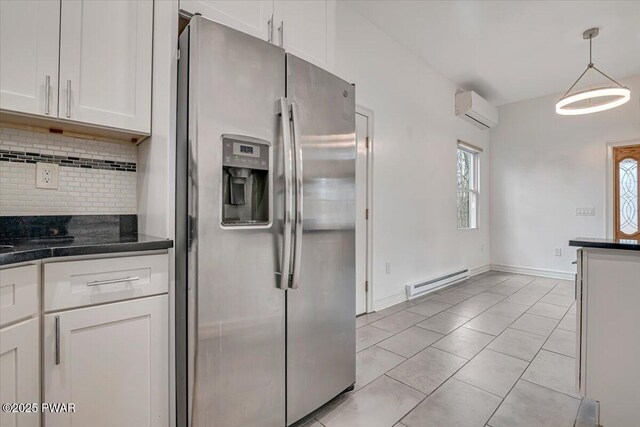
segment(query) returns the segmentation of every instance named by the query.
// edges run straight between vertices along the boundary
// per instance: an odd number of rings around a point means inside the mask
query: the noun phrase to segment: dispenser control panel
[[[269,170],[269,148],[267,144],[250,141],[235,140],[230,138],[223,138],[223,166],[247,168],[265,170]]]

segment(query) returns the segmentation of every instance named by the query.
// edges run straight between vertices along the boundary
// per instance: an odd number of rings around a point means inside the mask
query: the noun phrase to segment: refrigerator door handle
[[[293,156],[291,138],[291,132],[289,112],[289,102],[285,97],[281,97],[279,102],[279,106],[283,138],[284,158],[284,179],[285,183],[284,190],[285,199],[284,220],[283,250],[280,283],[280,288],[286,290],[289,286],[290,280],[291,258],[292,230],[293,190],[292,186],[293,160]]]
[[[295,184],[296,191],[295,206],[296,210],[294,251],[293,268],[291,285],[291,289],[298,289],[299,285],[303,229],[303,166],[302,151],[299,124],[299,118],[298,105],[293,102],[291,104],[293,131],[293,146],[295,153]]]

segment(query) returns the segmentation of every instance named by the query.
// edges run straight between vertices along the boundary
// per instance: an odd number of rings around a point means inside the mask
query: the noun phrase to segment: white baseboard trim
[[[373,302],[373,311],[379,311],[407,300],[405,291],[380,299]]]
[[[489,264],[485,264],[485,265],[477,267],[471,268],[469,270],[469,277],[471,277],[487,272],[491,270],[491,265]]]
[[[575,273],[544,269],[526,267],[514,266],[498,264],[491,264],[489,269],[497,271],[520,274],[531,275],[567,280],[575,280]]]

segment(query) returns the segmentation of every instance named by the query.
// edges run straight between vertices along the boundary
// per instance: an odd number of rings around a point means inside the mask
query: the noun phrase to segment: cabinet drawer
[[[27,265],[23,266],[10,268],[0,270],[0,326],[31,316],[37,312],[38,308],[38,265]]]
[[[164,254],[152,255],[48,263],[44,263],[44,308],[46,312],[62,309],[103,303],[168,292],[168,255]]]

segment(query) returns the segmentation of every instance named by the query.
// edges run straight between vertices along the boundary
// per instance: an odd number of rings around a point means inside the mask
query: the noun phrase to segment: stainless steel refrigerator
[[[355,376],[355,86],[269,43],[195,15],[179,38],[176,210],[176,373],[178,425],[215,427],[280,426],[291,425],[353,385]]]

